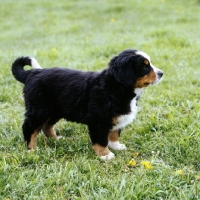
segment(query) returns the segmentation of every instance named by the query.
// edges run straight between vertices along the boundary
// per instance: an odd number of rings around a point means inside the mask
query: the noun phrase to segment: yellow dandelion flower
[[[150,165],[150,161],[141,161],[140,164],[142,164],[143,166],[147,165]]]
[[[53,51],[57,51],[57,49],[55,48],[50,49]]]
[[[113,23],[117,20],[113,18],[111,20],[112,24]]]
[[[146,165],[145,168],[149,169],[153,169],[153,166],[151,165]]]
[[[153,167],[150,162],[151,161],[142,161],[139,163],[145,167],[145,168],[149,169],[153,169]]]
[[[136,158],[139,154],[140,153],[137,152],[133,153],[133,157]]]
[[[184,171],[182,170],[177,170],[175,173],[175,175],[183,175],[184,173]]]
[[[133,159],[129,161],[128,166],[133,167],[137,166],[136,165],[136,161]]]

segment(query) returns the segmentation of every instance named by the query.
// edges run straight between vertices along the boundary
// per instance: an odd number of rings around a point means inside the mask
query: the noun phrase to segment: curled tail
[[[42,69],[40,65],[38,63],[36,59],[28,57],[20,57],[16,59],[12,64],[11,70],[13,75],[19,82],[24,83],[25,83],[27,75],[28,75],[30,71],[29,70],[27,71],[24,70],[24,66],[28,65],[35,69]]]

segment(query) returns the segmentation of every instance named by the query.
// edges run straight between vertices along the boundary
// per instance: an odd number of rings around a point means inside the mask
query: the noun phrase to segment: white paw
[[[114,150],[126,150],[127,149],[125,145],[120,143],[117,141],[118,142],[113,142],[109,141],[108,146]]]
[[[100,156],[100,159],[104,160],[107,161],[105,160],[110,160],[114,158],[116,156],[111,152],[109,152],[109,154],[104,156]]]
[[[62,136],[57,136],[56,140],[64,139],[64,137]]]

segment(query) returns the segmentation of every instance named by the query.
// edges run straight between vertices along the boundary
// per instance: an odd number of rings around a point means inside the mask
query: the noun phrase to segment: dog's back
[[[26,108],[26,116],[31,116],[35,115],[39,117],[40,114],[42,116],[47,115],[49,116],[54,115],[58,118],[64,118],[68,120],[73,121],[84,123],[86,122],[89,116],[88,109],[88,104],[90,104],[90,99],[92,99],[92,91],[97,84],[97,87],[102,87],[101,83],[97,83],[100,73],[96,72],[85,72],[64,68],[55,67],[53,68],[42,68],[32,58],[26,57],[20,57],[13,62],[12,67],[12,72],[15,78],[19,81],[24,84],[24,89],[23,89]],[[25,65],[31,66],[35,69],[31,70],[24,70]],[[93,98],[95,97],[93,94]]]

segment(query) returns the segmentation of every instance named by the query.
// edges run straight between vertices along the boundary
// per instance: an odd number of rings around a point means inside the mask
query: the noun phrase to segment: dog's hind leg
[[[54,125],[60,120],[57,118],[50,118],[46,121],[47,122],[43,124],[42,129],[45,134],[48,138],[52,138],[59,139],[63,137],[61,136],[57,136],[57,135],[54,129]]]
[[[109,141],[108,146],[114,150],[125,150],[126,148],[126,146],[125,145],[120,143],[119,141],[120,131],[122,130],[113,130],[115,131],[110,131],[108,137]]]
[[[24,139],[26,143],[27,147],[29,150],[34,149],[36,148],[37,144],[37,138],[38,132],[39,132],[41,128],[41,124],[38,122],[36,122],[36,121],[29,118],[26,118],[23,124],[22,129],[23,129]]]

